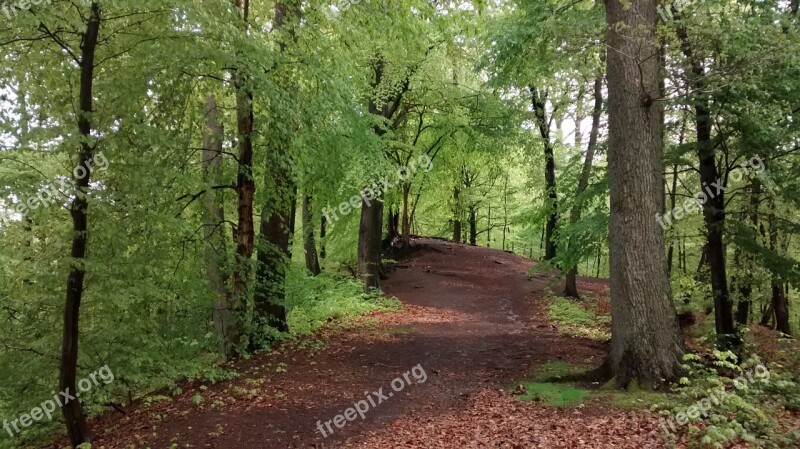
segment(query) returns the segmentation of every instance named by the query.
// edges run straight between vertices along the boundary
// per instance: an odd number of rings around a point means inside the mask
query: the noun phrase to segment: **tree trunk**
[[[776,274],[772,274],[771,284],[772,298],[772,308],[774,312],[775,320],[775,327],[778,331],[787,335],[791,335],[787,298],[780,278]],[[780,251],[778,243],[778,237],[777,220],[775,215],[776,211],[774,197],[769,197],[770,214],[768,219],[769,229],[769,242],[770,250],[774,252]]]
[[[728,286],[723,235],[725,223],[725,212],[724,189],[711,188],[721,182],[715,156],[715,150],[712,140],[712,128],[710,108],[707,96],[705,70],[702,59],[694,53],[685,28],[681,27],[678,31],[682,51],[691,64],[691,76],[687,76],[692,91],[695,113],[701,191],[713,193],[703,205],[703,210],[707,239],[707,257],[714,301],[715,323],[718,345],[724,349],[736,349],[740,342],[733,319],[733,309]]]
[[[469,206],[469,215],[468,219],[469,227],[469,239],[470,245],[475,246],[477,245],[477,213],[476,206]]]
[[[670,206],[668,211],[665,212],[669,213],[676,208],[677,190],[679,175],[678,169],[679,167],[676,163],[673,167],[673,174],[669,196],[669,202]],[[673,264],[674,246],[675,248],[674,236],[670,239],[667,259],[668,279],[671,279]],[[681,126],[679,138],[679,145],[683,144],[685,139],[686,123],[687,121],[684,117],[681,121]]]
[[[664,233],[655,218],[662,210],[664,194],[663,171],[662,110],[653,97],[658,97],[660,72],[656,31],[657,16],[655,0],[607,0],[607,14],[608,28],[606,41],[612,50],[608,52],[607,63],[609,101],[609,140],[608,163],[611,197],[610,237],[612,326],[612,344],[610,357],[605,366],[615,378],[616,384],[622,388],[635,382],[648,387],[662,387],[679,375],[683,353],[676,311],[670,299],[664,250]]]
[[[313,276],[319,275],[321,270],[317,254],[314,230],[314,219],[312,209],[312,197],[306,194],[303,199],[303,216],[304,244],[306,268]]]
[[[380,289],[382,227],[383,219],[383,203],[376,198],[372,200],[362,199],[361,221],[359,228],[358,257],[358,275],[363,280],[366,293],[375,289]],[[410,72],[404,80],[398,92],[378,100],[372,97],[369,101],[369,113],[390,122],[400,108],[404,94],[408,91],[410,83]],[[383,89],[384,80],[385,60],[379,55],[373,64],[373,81],[371,86],[376,95]],[[387,131],[381,124],[373,126],[373,131],[381,141]]]
[[[214,296],[213,303],[213,322],[220,344],[220,353],[227,357],[231,354],[232,347],[239,338],[240,330],[233,320],[234,316],[232,306],[226,286],[227,275],[224,266],[227,254],[225,233],[224,196],[214,188],[222,183],[222,168],[224,129],[219,116],[219,110],[214,95],[207,95],[205,108],[206,124],[203,137],[203,158],[204,178],[207,190],[204,199],[205,224],[204,237],[206,243],[205,252],[205,269],[211,291]]]
[[[321,220],[320,231],[320,259],[325,260],[327,256],[326,249],[326,243],[325,238],[326,240],[327,226],[327,219],[323,216]]]
[[[358,260],[358,272],[361,279],[364,282],[365,292],[380,288],[381,241],[382,231],[383,203],[379,201],[374,200],[370,202],[362,199],[361,221],[359,229]]]
[[[576,203],[572,209],[570,219],[573,224],[577,223],[581,219],[582,210],[579,198],[585,191],[588,187],[588,185],[598,140],[603,101],[603,95],[602,91],[603,83],[603,77],[599,76],[594,83],[594,106],[592,116],[592,126],[590,134],[590,138],[584,163],[576,194]],[[565,285],[565,295],[568,297],[578,298],[580,297],[577,285],[577,280],[578,268],[577,263],[567,273]]]
[[[453,240],[457,243],[462,243],[462,228],[460,202],[460,189],[456,187],[453,194],[454,202],[454,209],[453,232]]]
[[[492,219],[491,210],[491,205],[488,206],[487,225],[487,248],[491,248],[491,234],[492,224],[491,217]]]
[[[297,186],[290,178],[291,190],[290,203],[289,224],[288,228],[289,238],[288,249],[287,253],[289,262],[292,258],[293,244],[296,226],[298,195]],[[287,168],[287,175],[289,171]]]
[[[286,272],[291,256],[291,237],[295,228],[296,204],[296,187],[292,181],[289,160],[290,155],[291,137],[288,133],[277,126],[271,126],[275,131],[270,143],[265,161],[265,197],[261,212],[254,306],[254,317],[256,334],[260,335],[259,327],[265,325],[283,332],[288,332],[288,327],[285,304],[285,286]],[[288,35],[294,36],[291,26],[287,24],[288,8],[284,2],[279,1],[274,4],[275,16],[274,29],[282,34],[288,26]],[[278,74],[277,84],[288,90],[293,90],[287,74]],[[287,40],[279,37],[279,47],[281,52],[285,52]]]
[[[259,240],[256,290],[254,301],[254,317],[256,325],[265,325],[286,333],[288,328],[285,305],[285,279],[290,257],[290,245],[293,202],[292,193],[293,187],[287,162],[289,138],[277,139],[278,141],[266,159],[265,199],[262,209]]]
[[[59,386],[60,391],[73,394],[77,391],[77,364],[79,352],[79,327],[80,309],[84,287],[85,268],[84,261],[86,255],[88,222],[87,212],[88,208],[87,198],[92,170],[87,170],[84,177],[74,177],[76,189],[70,208],[73,224],[73,236],[71,252],[71,267],[67,280]],[[95,57],[101,23],[100,9],[97,3],[93,2],[81,45],[79,106],[81,111],[77,114],[78,130],[81,137],[81,144],[79,154],[79,166],[84,167],[93,160],[94,147],[90,144],[92,131],[93,97]],[[75,447],[90,441],[91,437],[87,426],[85,413],[80,399],[66,401],[62,409],[70,442]]]
[[[752,285],[754,281],[753,270],[754,263],[753,256],[747,252],[742,255],[744,260],[742,266],[739,271],[741,272],[738,290],[740,294],[739,302],[737,307],[736,316],[737,323],[743,326],[747,325],[749,321],[749,317],[752,306]],[[759,219],[758,210],[760,202],[761,190],[761,181],[755,176],[750,183],[750,192],[749,219],[751,223],[755,238],[757,239],[759,224]]]
[[[253,213],[254,209],[255,185],[253,174],[253,151],[252,138],[254,123],[254,111],[253,106],[254,96],[248,82],[248,76],[242,67],[237,67],[233,75],[236,92],[236,103],[238,150],[238,163],[236,189],[237,193],[237,208],[238,224],[235,230],[236,250],[233,274],[233,287],[231,303],[235,304],[237,319],[243,320],[248,301],[250,295],[251,261],[254,250],[255,233]],[[249,29],[249,0],[236,1],[236,5],[241,12],[245,30]],[[240,346],[241,341],[237,341],[235,345]],[[240,350],[245,348],[236,348]]]
[[[767,307],[762,316],[760,323],[760,325],[766,327],[770,327],[770,323],[774,315],[774,305],[775,305],[774,301],[770,301],[767,306]]]
[[[539,92],[535,86],[529,86],[534,110],[538,127],[544,144],[545,166],[545,178],[548,201],[546,207],[550,212],[546,223],[545,238],[545,260],[549,261],[555,258],[556,250],[555,233],[559,219],[558,212],[558,205],[556,185],[555,165],[553,144],[550,135],[550,120],[547,115],[546,106],[546,96]]]
[[[387,221],[387,240],[391,243],[396,239],[401,238],[400,227],[400,212],[395,212],[390,210],[388,214]],[[384,208],[386,207],[384,204]]]
[[[409,247],[411,243],[410,240],[411,230],[411,226],[409,210],[409,197],[411,189],[411,183],[405,183],[402,187],[403,200],[402,219],[402,241],[404,247]]]

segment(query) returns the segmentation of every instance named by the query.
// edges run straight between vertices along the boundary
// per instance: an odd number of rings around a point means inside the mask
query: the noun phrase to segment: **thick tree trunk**
[[[691,65],[691,74],[687,79],[692,91],[695,113],[701,191],[713,193],[703,205],[703,210],[707,240],[707,254],[714,306],[716,332],[719,346],[725,349],[736,349],[740,344],[733,318],[733,308],[728,285],[723,235],[725,223],[725,211],[724,188],[712,187],[722,183],[716,162],[714,145],[712,141],[712,128],[710,108],[706,90],[706,77],[703,62],[694,52],[685,29],[681,27],[678,31],[682,51]]]
[[[87,245],[88,218],[87,214],[88,204],[87,198],[92,170],[87,170],[84,177],[75,177],[74,181],[76,190],[70,209],[73,222],[73,237],[71,253],[71,269],[68,275],[64,315],[62,350],[59,385],[60,391],[74,394],[77,390],[77,364],[79,352],[79,327],[80,309],[84,286],[85,271],[84,267]],[[90,144],[92,131],[93,97],[95,57],[101,23],[99,4],[92,2],[91,7],[91,14],[86,24],[86,30],[83,36],[81,48],[79,105],[80,109],[77,115],[78,131],[82,138],[78,159],[80,167],[88,167],[92,160],[94,147]],[[87,426],[85,413],[80,399],[66,401],[62,409],[70,442],[75,447],[90,441],[91,437]]]
[[[592,116],[592,126],[590,134],[590,138],[584,163],[576,194],[576,198],[585,192],[588,187],[589,180],[598,141],[603,102],[603,95],[602,91],[603,83],[603,77],[599,76],[594,83],[594,106]],[[565,285],[565,295],[569,297],[579,298],[580,296],[577,285],[577,280],[578,268],[577,263],[567,273]],[[577,223],[580,220],[582,213],[581,205],[577,199],[576,204],[572,209],[570,219],[573,224]]]
[[[285,305],[285,279],[290,257],[290,248],[292,213],[292,187],[287,160],[288,138],[277,142],[266,163],[267,170],[265,182],[266,194],[261,216],[258,256],[256,291],[254,301],[255,325],[267,325],[282,332],[288,331]]]
[[[291,238],[295,228],[296,206],[296,187],[292,181],[289,161],[291,141],[291,136],[277,126],[272,126],[276,130],[270,142],[268,154],[265,160],[265,197],[261,211],[256,288],[254,300],[254,318],[256,326],[266,325],[281,332],[288,332],[288,327],[285,304],[285,286],[286,272],[291,256]],[[288,34],[292,39],[294,33],[287,21],[289,12],[287,5],[283,2],[279,1],[274,4],[275,16],[274,29],[282,33],[289,27]],[[278,84],[288,90],[294,89],[286,74],[279,74]],[[285,52],[288,39],[280,39],[280,51]]]
[[[211,291],[214,296],[213,303],[213,322],[220,344],[220,353],[227,357],[231,354],[232,347],[240,337],[241,332],[234,320],[234,315],[226,285],[227,276],[224,266],[227,254],[225,233],[224,196],[214,188],[222,183],[222,163],[224,130],[219,115],[219,110],[214,95],[207,95],[205,108],[206,124],[203,137],[203,158],[204,178],[207,190],[204,199],[205,224],[204,237],[206,243],[205,256],[205,269]]]
[[[660,72],[656,31],[657,16],[655,0],[608,0],[607,5],[607,42],[610,49],[607,58],[609,105],[609,141],[608,162],[611,196],[610,240],[612,313],[612,349],[606,367],[615,378],[617,385],[623,387],[635,382],[650,387],[661,387],[678,377],[683,353],[676,311],[670,298],[664,250],[664,233],[655,218],[662,210],[664,191],[662,153],[662,113],[658,101]]]
[[[370,200],[362,199],[361,221],[359,228],[358,259],[358,275],[363,280],[366,292],[376,289],[380,289],[381,263],[381,251],[383,212],[383,203],[377,199]],[[369,113],[390,123],[401,106],[404,94],[408,91],[410,83],[409,73],[406,77],[397,93],[393,94],[388,98],[382,97],[379,101],[373,98],[369,102]],[[385,61],[379,55],[373,64],[373,81],[371,86],[374,92],[378,95],[384,84]],[[381,141],[387,130],[381,125],[375,125],[372,130]]]
[[[359,233],[358,256],[358,273],[365,286],[365,292],[380,288],[381,241],[382,233],[383,211],[383,203],[379,201],[369,201],[363,200]]]
[[[548,117],[546,109],[546,97],[538,91],[536,87],[529,86],[530,91],[538,128],[544,144],[545,166],[545,180],[548,199],[546,207],[550,212],[546,223],[545,232],[545,260],[549,261],[555,258],[556,252],[555,232],[557,228],[559,218],[558,213],[558,203],[556,185],[555,165],[553,144],[550,134],[550,120]]]
[[[320,275],[321,270],[317,253],[314,230],[314,219],[312,209],[312,197],[306,194],[303,198],[303,214],[304,246],[306,269],[314,276]]]

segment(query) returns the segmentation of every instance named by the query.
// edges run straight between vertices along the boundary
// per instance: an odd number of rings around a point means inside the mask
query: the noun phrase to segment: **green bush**
[[[668,443],[675,444],[677,435],[672,433],[674,428],[678,434],[687,434],[690,448],[723,448],[737,441],[746,442],[749,447],[778,448],[794,447],[800,440],[800,435],[797,431],[785,434],[779,425],[778,416],[795,405],[800,397],[800,386],[795,379],[776,370],[768,371],[756,355],[740,364],[736,363],[736,356],[730,352],[713,351],[708,361],[695,354],[686,354],[683,367],[686,373],[676,388],[676,403],[669,406],[656,406],[664,417],[662,428],[666,430]],[[679,420],[688,422],[681,427]]]

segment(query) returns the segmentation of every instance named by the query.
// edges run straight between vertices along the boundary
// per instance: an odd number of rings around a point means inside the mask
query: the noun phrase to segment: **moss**
[[[589,395],[589,391],[577,388],[567,384],[532,382],[524,382],[521,384],[524,388],[524,392],[518,397],[524,401],[540,401],[550,406],[559,407],[564,407],[580,403]]]

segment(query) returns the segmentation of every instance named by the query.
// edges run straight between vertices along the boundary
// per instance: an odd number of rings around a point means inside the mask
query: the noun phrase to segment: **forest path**
[[[384,285],[386,294],[396,296],[406,305],[401,313],[378,314],[342,330],[326,333],[326,347],[317,355],[305,348],[258,356],[235,365],[244,375],[234,381],[188,389],[174,401],[158,403],[135,413],[108,415],[93,425],[96,436],[108,432],[96,441],[96,448],[661,448],[654,419],[590,404],[578,409],[557,409],[534,403],[523,403],[501,390],[528,376],[534,368],[552,360],[592,365],[600,363],[605,351],[603,344],[561,336],[546,320],[544,297],[552,278],[539,274],[528,280],[527,272],[534,262],[501,251],[421,238],[414,242],[422,248],[398,265]],[[365,399],[365,393],[381,389],[384,399],[370,393],[375,406],[370,405],[364,416],[336,428],[335,416]],[[423,369],[409,374],[402,391],[394,393],[391,382],[419,365]],[[581,280],[581,288],[598,288],[599,284]],[[317,421],[328,436],[323,438]],[[333,434],[325,427],[328,420]]]

